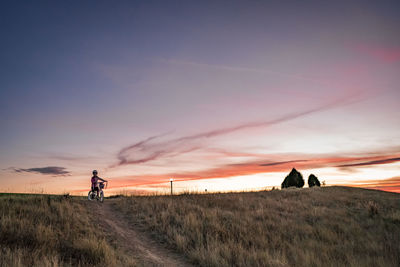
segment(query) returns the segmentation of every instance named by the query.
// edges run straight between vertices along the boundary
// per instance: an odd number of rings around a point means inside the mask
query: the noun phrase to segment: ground
[[[0,266],[193,266],[400,266],[400,194],[355,188],[339,187],[309,188],[221,194],[187,194],[172,196],[140,196],[108,198],[102,203],[95,201],[91,202],[82,197],[68,197],[49,195],[0,194]]]
[[[115,209],[115,205],[118,205],[119,200],[108,199],[104,203],[90,202],[85,201],[84,204],[92,214],[98,218],[98,222],[110,240],[113,239],[119,248],[124,251],[125,254],[134,257],[136,264],[146,266],[192,266],[185,258],[173,251],[168,249],[164,246],[150,239],[145,233],[141,231],[139,226],[135,225],[129,224],[127,219],[119,212]]]

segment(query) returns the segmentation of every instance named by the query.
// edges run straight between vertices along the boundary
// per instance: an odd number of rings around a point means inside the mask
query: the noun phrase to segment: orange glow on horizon
[[[294,167],[301,171],[306,170],[330,167],[343,166],[338,168],[348,169],[353,165],[381,165],[387,162],[392,163],[400,154],[392,154],[394,155],[362,157],[331,157],[292,161],[285,161],[273,163],[267,163],[261,160],[239,164],[234,164],[224,165],[216,168],[199,171],[176,173],[162,174],[158,175],[154,174],[146,175],[124,176],[113,179],[112,188],[147,187],[162,187],[161,185],[173,177],[176,182],[184,182],[200,180],[215,179],[227,179],[239,176],[248,176],[260,174],[277,173],[281,173],[282,178]],[[359,182],[347,183],[346,185],[364,187],[368,185],[366,180],[364,185]],[[384,180],[375,180],[370,186],[381,186]],[[273,186],[280,186],[279,183]],[[398,186],[396,184],[391,186]]]
[[[293,160],[286,160],[281,157],[281,161],[274,161],[259,159],[242,163],[221,165],[214,168],[195,171],[177,172],[124,176],[110,173],[106,174],[110,181],[108,192],[112,194],[122,191],[139,192],[162,192],[169,188],[169,179],[173,178],[178,190],[185,191],[186,188],[201,187],[206,184],[215,183],[215,191],[238,191],[250,189],[261,190],[272,186],[279,187],[282,180],[293,167],[305,174],[315,173],[322,180],[328,179],[328,185],[341,185],[367,188],[400,193],[400,178],[396,176],[396,166],[400,153],[381,156],[353,157],[327,157]],[[17,179],[10,179],[10,181],[16,180],[14,184],[7,188],[6,192],[64,193],[69,192],[81,195],[88,191],[90,184],[87,176],[67,177],[73,186],[69,188],[64,179],[57,180],[53,178],[47,180],[40,176],[36,176],[39,182],[30,181],[29,187],[16,181],[24,178],[23,174],[17,173]],[[379,181],[374,177],[383,177]],[[384,165],[392,167],[379,167]],[[208,187],[209,192],[213,191]],[[352,178],[353,174],[357,176]]]

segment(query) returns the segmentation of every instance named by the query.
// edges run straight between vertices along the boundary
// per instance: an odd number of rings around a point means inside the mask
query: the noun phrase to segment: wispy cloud
[[[56,159],[56,160],[71,161],[73,162],[78,161],[86,161],[92,158],[88,157],[78,156],[60,155],[55,155],[51,154],[53,155],[49,155],[49,158]]]
[[[164,134],[153,136],[129,146],[122,148],[117,155],[118,163],[111,166],[113,167],[131,164],[138,164],[152,161],[161,158],[172,157],[202,149],[204,147],[196,142],[199,141],[247,129],[271,126],[289,121],[315,113],[327,110],[359,101],[357,94],[356,95],[347,96],[314,108],[288,114],[270,120],[257,122],[252,122],[234,126],[203,132],[196,134],[182,137],[168,141],[154,142],[157,139],[166,134]]]
[[[400,47],[390,47],[379,45],[361,44],[356,47],[356,49],[368,55],[373,58],[385,63],[391,63],[400,61]]]
[[[292,160],[288,161],[275,162],[260,164],[260,166],[276,166],[280,165],[291,164],[307,162],[309,160]]]
[[[399,161],[400,161],[400,157],[396,158],[389,158],[385,159],[375,160],[364,162],[355,163],[339,165],[335,167],[354,167],[365,166],[376,165],[392,163]]]
[[[350,185],[350,186],[367,188],[370,189],[374,189],[388,191],[393,192],[400,193],[400,178],[398,175],[397,177],[393,177],[385,179],[377,180],[371,180],[357,181],[354,185]]]
[[[67,169],[63,167],[51,166],[47,166],[49,167],[30,168],[12,168],[15,172],[22,173],[20,172],[37,173],[46,175],[61,176],[65,176],[70,174],[70,172],[66,170]]]
[[[287,73],[279,71],[272,70],[261,68],[253,68],[245,67],[233,66],[218,64],[212,64],[204,63],[189,61],[173,59],[162,59],[161,61],[169,64],[185,66],[214,69],[217,70],[222,70],[234,72],[238,72],[255,73],[271,75],[284,78],[288,78],[298,80],[306,81],[314,83],[321,83],[321,81],[319,80],[304,76]]]

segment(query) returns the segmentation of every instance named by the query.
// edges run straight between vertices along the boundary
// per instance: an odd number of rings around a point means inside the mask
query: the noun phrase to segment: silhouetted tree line
[[[314,174],[310,174],[309,178],[308,179],[308,183],[309,187],[318,186],[320,186],[320,183],[318,179]]]
[[[296,187],[300,188],[304,186],[305,182],[301,173],[299,172],[294,168],[291,171],[285,178],[281,185],[281,188]],[[309,187],[318,186],[320,186],[320,183],[318,179],[314,174],[310,174],[310,175],[308,179],[308,183]]]

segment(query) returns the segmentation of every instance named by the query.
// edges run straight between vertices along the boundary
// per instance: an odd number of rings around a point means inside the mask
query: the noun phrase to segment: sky
[[[306,179],[311,172],[327,185],[342,185],[400,192],[400,4],[396,1],[2,1],[0,12],[0,184],[0,192],[59,193],[86,194],[89,188],[92,169],[99,170],[99,176],[109,180],[108,193],[167,193],[172,177],[176,192],[233,191],[260,190],[279,186],[292,168],[298,169]]]

